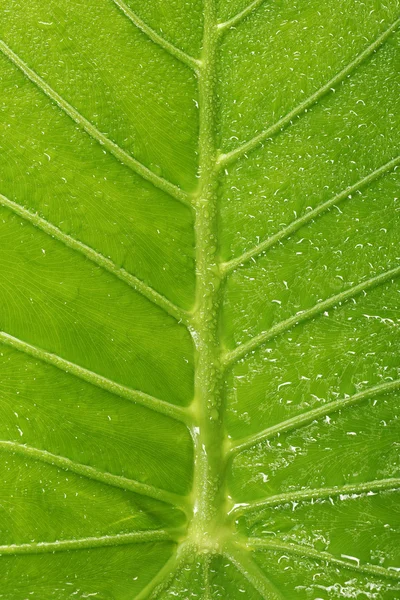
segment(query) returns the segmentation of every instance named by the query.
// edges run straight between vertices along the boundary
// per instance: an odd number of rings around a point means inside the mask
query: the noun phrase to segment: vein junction
[[[116,5],[126,16],[129,20],[152,40],[156,44],[162,48],[167,52],[188,66],[196,71],[201,63],[199,60],[187,54],[169,42],[146,24],[140,17],[121,0],[112,0]]]
[[[318,315],[323,311],[347,300],[355,295],[400,275],[400,266],[358,284],[302,313],[291,318],[232,352],[224,355],[219,338],[219,317],[223,279],[237,264],[221,264],[218,255],[218,182],[222,166],[232,162],[264,140],[271,132],[263,132],[247,145],[227,155],[219,155],[215,140],[216,118],[216,94],[215,90],[217,45],[221,31],[238,23],[262,2],[254,2],[231,22],[223,25],[217,23],[215,0],[206,0],[203,48],[199,69],[200,129],[199,143],[200,173],[198,193],[194,201],[195,211],[197,285],[195,310],[193,314],[192,330],[196,353],[195,398],[192,408],[194,417],[192,432],[195,448],[195,471],[192,495],[194,510],[186,540],[200,553],[220,552],[225,555],[248,580],[263,598],[280,600],[282,596],[250,557],[258,542],[248,539],[248,544],[236,552],[232,524],[227,517],[230,508],[226,488],[226,472],[229,462],[235,453],[255,443],[253,438],[239,441],[236,447],[230,449],[223,421],[223,382],[225,370],[271,337],[286,331],[295,324]],[[399,165],[397,157],[334,198],[318,207],[309,220],[352,193],[354,187],[360,188]],[[383,43],[400,22],[396,21],[362,53],[335,77],[334,84],[338,83],[354,70]],[[399,384],[397,380],[365,391],[322,408],[326,411],[339,409],[387,391],[398,389]],[[306,549],[303,555],[351,568],[349,561]],[[333,84],[331,80],[302,106],[294,110],[299,114],[325,94]],[[301,427],[302,422],[318,415],[306,415],[293,419],[293,423],[281,423],[277,428]],[[373,565],[362,565],[361,572],[386,576],[388,571]],[[398,480],[369,482],[378,491],[395,487]],[[204,586],[209,590],[208,570],[207,566]],[[281,130],[283,123],[275,125],[276,132]],[[313,490],[321,496],[325,494],[325,490]],[[301,553],[299,549],[290,547],[290,551]],[[260,432],[260,437],[264,439],[267,432]],[[299,227],[306,223],[298,222],[295,227]],[[364,491],[364,486],[360,486],[359,492]]]

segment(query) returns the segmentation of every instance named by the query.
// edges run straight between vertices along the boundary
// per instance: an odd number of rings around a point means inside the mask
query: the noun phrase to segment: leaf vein
[[[138,543],[142,543],[160,541],[174,541],[174,539],[168,531],[160,530],[151,530],[147,531],[140,531],[124,534],[108,535],[96,537],[86,537],[77,539],[63,540],[59,540],[52,542],[44,542],[4,545],[0,545],[0,555],[39,554],[104,547],[117,546]]]
[[[178,495],[153,486],[139,482],[139,481],[105,472],[93,467],[79,463],[63,456],[57,455],[42,449],[10,441],[0,440],[0,449],[10,452],[30,457],[35,460],[54,466],[67,471],[73,472],[88,479],[102,483],[112,487],[134,492],[142,496],[153,498],[172,505],[185,508],[185,498]]]
[[[233,350],[225,354],[224,363],[226,369],[236,362],[268,341],[287,331],[301,323],[311,319],[319,315],[328,309],[333,307],[346,301],[366,290],[373,288],[399,276],[400,274],[400,265],[373,277],[368,278],[360,283],[316,304],[310,308],[300,312],[285,320],[277,324],[270,329],[257,335],[245,343],[238,346]]]
[[[183,568],[189,558],[190,552],[187,544],[184,542],[177,546],[176,551],[164,566],[136,597],[134,600],[154,600],[160,596],[160,594],[168,589],[177,573]]]
[[[204,600],[212,600],[212,592],[210,578],[210,573],[212,556],[209,554],[204,554],[203,558],[202,567],[203,584],[204,590]]]
[[[66,373],[71,374],[99,388],[107,391],[126,400],[139,404],[159,413],[170,417],[180,422],[187,423],[189,414],[184,408],[173,405],[138,390],[134,390],[69,361],[53,353],[48,352],[36,346],[30,344],[5,332],[0,331],[0,342],[15,349],[55,367]]]
[[[242,548],[236,548],[232,545],[227,547],[224,554],[232,563],[236,568],[245,578],[260,595],[265,600],[283,600],[283,596],[276,589],[254,561],[251,556],[244,553]]]
[[[280,132],[290,125],[292,120],[303,114],[336,86],[352,73],[376,51],[380,48],[392,33],[396,30],[400,23],[400,18],[398,18],[362,52],[325,84],[305,100],[270,127],[256,135],[250,140],[230,152],[220,155],[218,161],[219,166],[223,167],[233,163],[241,157]]]
[[[364,188],[384,175],[395,169],[400,163],[400,156],[397,156],[355,183],[328,200],[320,204],[291,223],[267,239],[242,254],[238,257],[221,264],[221,269],[225,275],[242,266],[254,257],[264,252],[274,246],[282,240],[287,238],[312,221],[326,212],[332,207],[349,198],[350,195]]]
[[[371,492],[376,492],[390,490],[396,490],[400,488],[400,478],[376,480],[358,483],[346,484],[335,487],[319,488],[299,490],[295,490],[280,494],[270,496],[264,499],[242,504],[234,508],[230,511],[230,515],[235,518],[252,511],[270,506],[274,507],[283,504],[295,501],[322,499],[327,497],[336,496],[344,494],[361,494]]]
[[[130,21],[157,45],[184,64],[197,71],[201,63],[201,61],[189,55],[169,42],[155,31],[148,25],[131,9],[121,0],[112,0],[114,3]]]
[[[328,552],[318,551],[312,548],[284,542],[278,542],[256,538],[247,538],[247,546],[256,549],[266,549],[277,550],[291,553],[299,556],[308,557],[338,565],[347,569],[378,576],[382,576],[386,578],[400,580],[400,573],[390,569],[376,565],[368,564],[359,564],[344,560],[343,558],[338,558]]]
[[[354,405],[365,400],[400,389],[400,378],[392,381],[386,382],[372,387],[350,396],[329,402],[316,408],[296,416],[265,429],[262,431],[242,439],[233,444],[230,450],[230,455],[232,456],[260,442],[280,434],[300,427],[311,422],[320,417]]]
[[[186,206],[192,207],[192,203],[188,194],[167,180],[157,175],[140,162],[131,156],[120,147],[101,132],[75,108],[53,89],[16,54],[4,41],[0,40],[0,51],[18,68],[22,71],[29,80],[33,83],[66,114],[93,139],[97,142],[123,164],[149,182]]]
[[[17,203],[0,194],[0,205],[5,206],[19,216],[28,221],[43,232],[56,239],[68,247],[84,255],[87,259],[114,275],[175,319],[188,325],[189,321],[189,316],[187,312],[174,304],[164,296],[147,284],[122,268],[120,268],[108,258],[84,243],[63,232],[56,226],[36,213],[34,213]]]
[[[246,7],[241,11],[226,21],[218,24],[218,28],[221,32],[225,31],[234,27],[244,20],[248,16],[249,16],[254,12],[266,1],[264,0],[255,0]]]

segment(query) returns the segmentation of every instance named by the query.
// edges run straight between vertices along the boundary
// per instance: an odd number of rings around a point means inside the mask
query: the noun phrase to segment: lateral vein
[[[382,284],[400,275],[400,266],[384,272],[374,277],[369,278],[354,286],[318,303],[310,308],[300,312],[285,320],[277,324],[267,331],[259,334],[254,337],[247,342],[238,346],[233,350],[225,354],[224,363],[225,368],[227,368],[257,348],[273,338],[289,330],[293,327],[322,313],[328,309],[348,300],[362,292]]]
[[[318,551],[312,548],[296,544],[281,542],[277,542],[270,540],[265,540],[258,538],[247,538],[247,547],[255,549],[267,549],[283,551],[294,554],[298,556],[305,556],[337,565],[352,570],[378,576],[382,576],[386,578],[400,580],[400,573],[394,570],[376,565],[351,562],[335,556],[325,551]]]
[[[396,490],[400,488],[400,478],[376,480],[358,483],[348,484],[335,487],[317,488],[312,489],[296,490],[268,497],[264,499],[242,504],[235,507],[229,512],[230,516],[235,518],[258,509],[262,509],[270,506],[274,507],[283,504],[305,500],[329,498],[335,496],[351,494],[361,495],[370,492],[378,492],[388,490]]]
[[[179,507],[184,507],[184,498],[178,495],[147,484],[128,478],[101,471],[99,469],[73,461],[65,457],[31,446],[10,441],[0,440],[0,449],[17,454],[30,457],[35,460],[75,473],[88,479],[100,482],[109,486],[133,492],[143,496],[149,497]]]
[[[179,544],[175,552],[165,564],[162,568],[137,596],[135,596],[134,600],[156,600],[162,592],[166,591],[170,586],[175,576],[183,567],[186,563],[189,557],[189,552],[187,544],[184,542]]]
[[[131,156],[120,147],[101,132],[76,109],[54,90],[34,71],[7,45],[0,39],[0,51],[18,68],[22,71],[29,80],[33,83],[51,100],[80,127],[93,139],[97,142],[121,162],[154,186],[163,191],[183,204],[192,208],[192,203],[188,194],[167,180],[157,175],[137,160]]]
[[[129,388],[116,382],[69,361],[53,353],[48,352],[36,346],[30,344],[5,332],[0,331],[0,342],[6,345],[53,366],[64,372],[79,378],[99,388],[107,391],[122,398],[144,406],[158,413],[163,414],[181,422],[186,423],[188,419],[187,412],[184,408],[173,405],[140,391]]]
[[[254,561],[251,556],[246,553],[242,548],[235,548],[233,544],[226,546],[224,554],[232,563],[236,568],[260,595],[265,600],[283,600],[283,597]]]
[[[0,546],[0,555],[40,554],[45,553],[52,553],[66,551],[115,546],[158,541],[173,541],[174,539],[167,531],[161,530],[151,530],[147,531],[141,531],[123,534],[109,535],[94,537],[86,537],[77,539],[63,540],[59,540],[52,542],[44,542],[3,545]]]
[[[329,402],[307,412],[303,413],[265,429],[260,432],[251,435],[234,442],[229,452],[230,457],[260,442],[285,432],[296,429],[315,420],[322,416],[333,413],[337,411],[374,397],[400,389],[400,378],[392,381],[386,382],[372,387],[350,396]]]
[[[233,27],[234,27],[244,20],[249,15],[256,11],[256,9],[262,5],[266,0],[255,0],[246,7],[241,11],[226,21],[218,24],[218,29],[222,32],[228,30]]]
[[[274,136],[291,124],[292,120],[304,113],[337,85],[341,82],[354,71],[378,49],[398,27],[400,23],[400,18],[398,18],[361,53],[332,78],[325,84],[305,100],[270,127],[257,135],[237,148],[225,154],[221,154],[218,161],[219,166],[222,167],[231,164],[247,153],[253,150],[263,142]]]
[[[203,554],[202,569],[203,582],[204,592],[204,600],[213,600],[212,596],[212,592],[210,578],[210,572],[212,557],[210,554]]]
[[[135,26],[143,32],[150,39],[156,44],[185,65],[197,71],[201,63],[201,61],[189,55],[169,42],[148,25],[131,9],[121,0],[112,0],[115,4]]]
[[[188,325],[189,321],[189,316],[187,312],[174,304],[164,296],[155,290],[150,286],[124,269],[119,267],[109,259],[94,249],[82,242],[63,232],[57,227],[36,213],[34,213],[0,193],[0,205],[6,207],[45,233],[61,242],[70,248],[82,254],[89,260],[114,275],[168,314],[178,321]]]
[[[259,255],[274,246],[279,242],[287,238],[312,221],[327,211],[332,207],[349,198],[350,195],[364,188],[369,184],[375,181],[387,173],[395,169],[400,163],[400,156],[397,156],[355,183],[328,200],[320,204],[297,219],[267,239],[242,254],[238,257],[221,264],[221,269],[224,275],[228,274],[237,268],[244,265],[254,257]]]

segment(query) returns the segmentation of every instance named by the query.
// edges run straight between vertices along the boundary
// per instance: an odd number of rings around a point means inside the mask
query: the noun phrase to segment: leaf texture
[[[0,471],[0,600],[62,600],[93,597],[102,600],[190,599],[313,600],[344,598],[392,600],[399,599],[399,328],[400,2],[313,0],[189,0],[78,0],[40,1],[4,0],[0,8]]]

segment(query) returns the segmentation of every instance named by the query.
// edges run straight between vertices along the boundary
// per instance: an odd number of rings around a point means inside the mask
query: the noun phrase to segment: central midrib
[[[194,405],[196,426],[192,430],[195,447],[193,498],[194,513],[189,529],[189,537],[192,542],[204,548],[211,547],[217,548],[225,515],[224,470],[225,459],[222,411],[222,380],[218,317],[220,302],[221,278],[218,255],[218,171],[215,133],[216,117],[215,86],[216,70],[215,66],[218,36],[215,0],[204,0],[204,30],[201,63],[198,73],[199,85],[199,118],[200,122],[199,139],[199,190],[195,201],[196,275],[196,299],[193,334],[195,345],[195,398]]]

